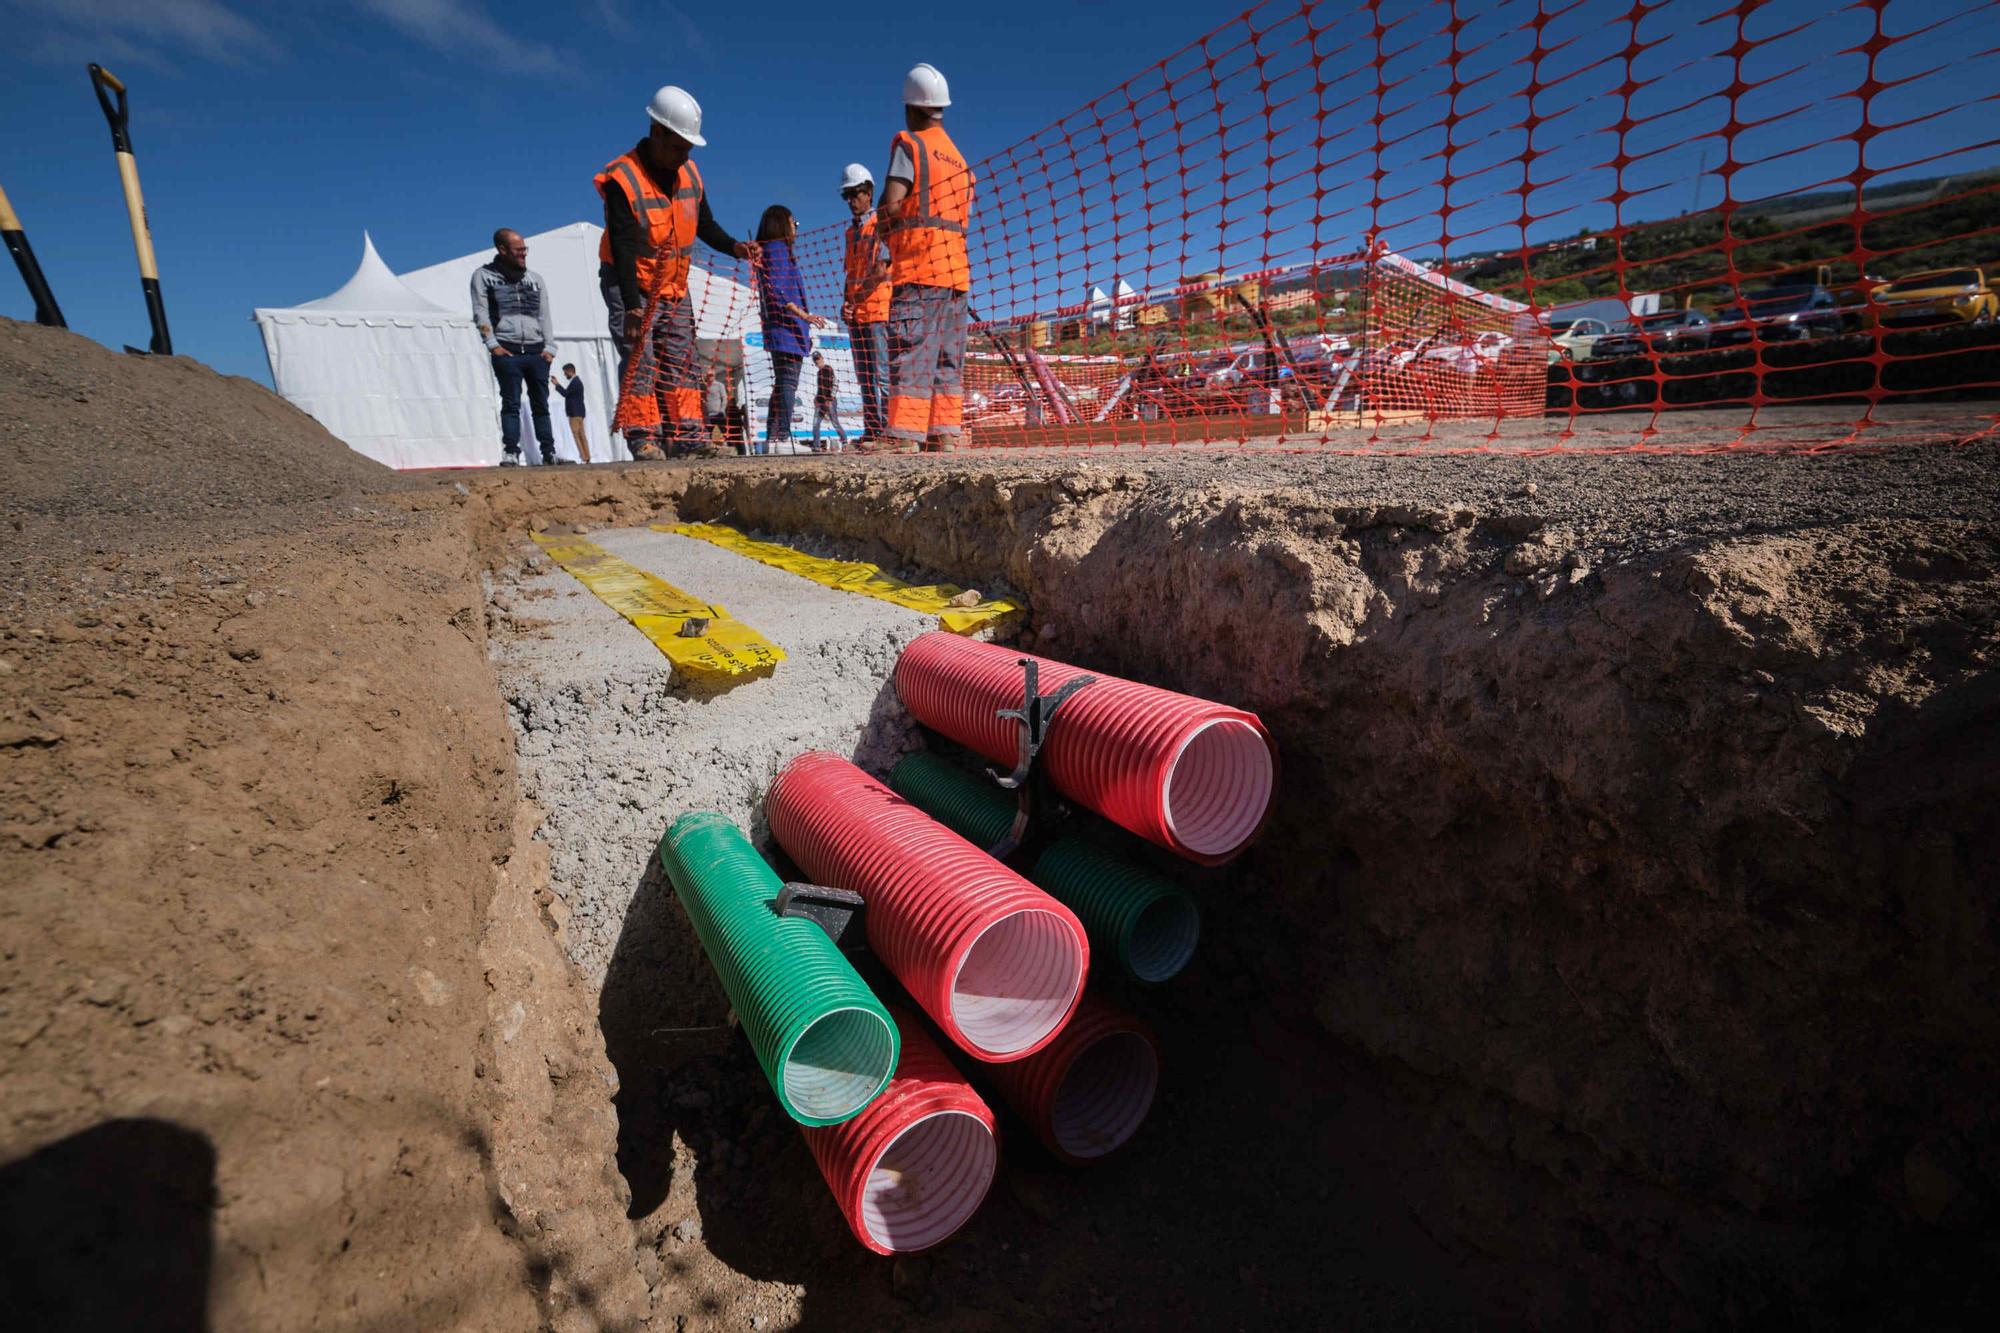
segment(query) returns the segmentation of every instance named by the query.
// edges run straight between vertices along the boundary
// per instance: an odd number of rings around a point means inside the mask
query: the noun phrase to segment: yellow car
[[[2000,297],[1981,269],[1957,268],[1918,272],[1874,288],[1871,296],[1882,324],[1901,326],[1967,324],[1987,324],[2000,317]]]

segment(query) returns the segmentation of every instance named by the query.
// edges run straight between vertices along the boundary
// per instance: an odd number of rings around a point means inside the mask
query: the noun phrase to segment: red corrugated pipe
[[[807,752],[789,762],[765,797],[771,834],[812,881],[862,894],[869,946],[953,1041],[982,1061],[1019,1059],[1051,1041],[1077,1004],[1088,968],[1088,936],[1070,909],[934,820],[844,759],[826,752]]]
[[[1077,675],[1094,674],[1098,681],[1062,703],[1040,760],[1058,791],[1131,831],[1201,864],[1218,864],[1235,856],[1258,834],[1267,818],[1276,778],[1276,750],[1267,731],[1254,713],[940,632],[919,635],[902,653],[894,673],[898,694],[915,719],[1010,770],[1017,759],[1018,724],[996,716],[999,709],[1021,707],[1023,686],[1022,657],[1039,663],[1039,689],[1046,695]]]
[[[1026,1060],[988,1067],[986,1072],[1004,1099],[1028,1124],[1052,1154],[1071,1165],[1086,1165],[1116,1150],[1134,1134],[1149,1113],[1158,1083],[1159,1065],[1157,1045],[1149,1029],[1136,1018],[1090,993],[1055,1041]]]
[[[911,1015],[892,1011],[902,1035],[900,1061],[888,1086],[860,1115],[835,1126],[803,1128],[805,1139],[857,1239],[876,1253],[891,1254],[924,1249],[947,1239],[971,1217],[986,1196],[997,1169],[998,1145],[992,1112]]]

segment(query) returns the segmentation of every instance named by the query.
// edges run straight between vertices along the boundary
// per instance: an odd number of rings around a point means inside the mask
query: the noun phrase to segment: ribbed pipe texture
[[[804,1125],[831,1125],[856,1115],[886,1087],[898,1060],[899,1032],[884,1007],[820,928],[805,919],[778,917],[774,905],[783,885],[741,831],[721,814],[697,812],[681,816],[668,827],[659,844],[659,858],[783,1108]]]
[[[1180,972],[1192,957],[1199,937],[1199,913],[1192,898],[1169,880],[1073,837],[1052,843],[1038,859],[1028,878],[1074,912],[1085,926],[1095,955],[1113,957],[1128,976],[1148,984],[1164,982]],[[990,847],[1011,829],[1016,805],[1013,796],[988,779],[932,754],[915,752],[900,761],[891,775],[890,787],[923,811],[976,844]]]
[[[845,760],[826,752],[806,752],[788,763],[766,794],[766,812],[773,835],[812,881],[862,894],[869,946],[953,1041],[983,1061],[1003,1061],[1023,1057],[1050,1041],[1074,1008],[1087,973],[1089,948],[1084,929],[1070,910]]]
[[[992,847],[1011,831],[1018,805],[1017,798],[983,775],[974,774],[936,755],[919,752],[905,756],[891,773],[889,784],[894,791],[961,836],[982,848]]]
[[[1096,672],[1097,681],[1062,704],[1040,757],[1048,777],[1061,793],[1148,840],[1202,864],[1219,864],[1235,856],[1262,830],[1276,782],[1276,749],[1256,714]],[[1073,666],[936,631],[919,636],[901,654],[894,676],[899,696],[916,720],[997,763],[1011,767],[1017,758],[1018,725],[996,713],[1022,703],[1024,655],[1039,663],[1039,689],[1047,694],[1083,672]]]
[[[1169,880],[1076,837],[1054,840],[1037,859],[1029,878],[1078,914],[1100,958],[1109,953],[1129,977],[1150,984],[1164,982],[1179,973],[1192,957],[1199,939],[1200,917],[1193,898]]]
[[[1058,1039],[1029,1059],[990,1067],[987,1072],[1003,1099],[1022,1117],[1052,1154],[1071,1165],[1090,1164],[1122,1146],[1136,1132],[1151,1109],[1160,1074],[1157,1046],[1149,1030],[1140,1021],[1093,994],[1086,996]]]
[[[898,1023],[904,1035],[900,1063],[886,1091],[858,1116],[838,1126],[804,1129],[807,1143],[855,1236],[868,1248],[882,1255],[924,1249],[948,1238],[971,1217],[985,1197],[997,1170],[998,1144],[992,1111],[914,1020],[906,1017]]]

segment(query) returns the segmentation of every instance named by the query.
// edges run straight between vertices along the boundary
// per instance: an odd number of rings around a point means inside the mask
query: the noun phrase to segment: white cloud
[[[539,37],[519,38],[495,21],[476,0],[361,0],[361,6],[407,34],[443,53],[468,56],[492,66],[523,73],[555,73],[566,69],[564,62],[540,43]]]
[[[40,28],[43,54],[81,50],[87,45],[105,53],[95,58],[166,65],[173,55],[190,55],[235,64],[278,52],[278,43],[256,23],[218,0],[0,0],[0,11],[10,11],[44,27]]]

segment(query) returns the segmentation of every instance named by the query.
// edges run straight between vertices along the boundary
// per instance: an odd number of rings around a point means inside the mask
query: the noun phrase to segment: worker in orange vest
[[[961,431],[963,369],[969,313],[967,232],[976,177],[942,126],[942,111],[951,104],[945,79],[933,66],[918,63],[904,79],[905,131],[895,136],[876,224],[889,249],[892,292],[888,319],[890,383],[885,425],[889,436],[904,447],[919,445],[930,452],[955,448]]]
[[[597,173],[593,180],[604,203],[605,231],[600,247],[600,289],[606,304],[610,331],[620,355],[620,390],[614,420],[634,458],[662,458],[665,445],[689,452],[702,444],[702,409],[693,311],[688,282],[695,239],[720,252],[754,260],[756,244],[736,241],[713,220],[699,173],[690,159],[691,148],[703,146],[700,106],[686,91],[668,84],[656,92],[647,110],[652,123],[648,136]]]
[[[891,297],[888,267],[883,261],[875,214],[873,177],[861,163],[850,163],[844,168],[840,193],[852,216],[844,238],[844,290],[841,317],[849,329],[854,365],[861,392],[863,421],[862,440],[881,440],[884,434],[885,384],[888,367],[887,323]]]

